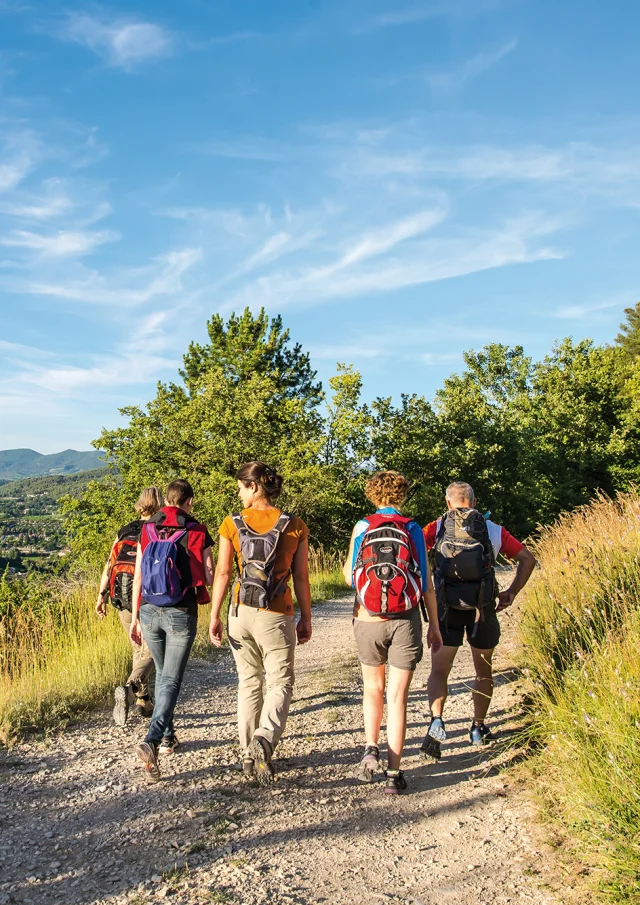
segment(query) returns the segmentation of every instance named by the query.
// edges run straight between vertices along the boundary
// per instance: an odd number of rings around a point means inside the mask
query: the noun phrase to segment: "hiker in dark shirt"
[[[132,619],[132,597],[133,577],[137,548],[142,527],[163,505],[163,493],[156,487],[149,487],[142,491],[135,505],[139,517],[119,529],[103,571],[95,610],[101,621],[105,617],[107,599],[113,605],[128,636]],[[140,646],[133,645],[133,663],[131,672],[124,686],[118,686],[114,691],[115,705],[113,711],[113,719],[118,726],[125,726],[131,705],[135,704],[137,710],[142,716],[150,717],[153,710],[151,691],[154,667],[152,655],[143,639]]]
[[[166,503],[143,528],[138,547],[134,578],[132,624],[129,635],[134,643],[140,644],[143,638],[152,654],[156,669],[156,689],[154,710],[147,735],[135,750],[150,779],[156,781],[161,777],[156,754],[172,754],[178,747],[173,718],[187,662],[197,631],[198,603],[208,603],[210,599],[208,590],[213,580],[212,551],[213,541],[206,527],[190,515],[193,504],[193,490],[187,481],[175,480],[169,484],[165,497]]]

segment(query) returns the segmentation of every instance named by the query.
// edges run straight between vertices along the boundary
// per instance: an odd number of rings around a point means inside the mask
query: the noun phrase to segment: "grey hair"
[[[464,500],[474,504],[476,499],[474,491],[471,485],[462,481],[457,481],[452,483],[447,487],[445,495],[447,500],[452,501],[450,502]]]

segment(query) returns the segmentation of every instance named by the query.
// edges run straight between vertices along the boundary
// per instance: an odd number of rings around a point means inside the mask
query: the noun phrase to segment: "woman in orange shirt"
[[[214,645],[221,646],[223,629],[220,617],[220,610],[229,586],[235,557],[239,575],[234,587],[228,622],[228,634],[239,677],[238,702],[238,719],[240,743],[243,750],[243,771],[248,778],[254,777],[263,785],[273,780],[272,755],[285,727],[294,685],[294,653],[296,642],[303,644],[311,639],[311,599],[308,572],[308,530],[302,519],[288,516],[273,504],[282,490],[283,478],[263,462],[255,461],[244,464],[237,473],[238,493],[244,507],[241,513],[226,517],[219,529],[220,542],[212,595],[210,638]],[[296,626],[292,595],[288,582],[291,576],[301,614]],[[263,674],[266,674],[266,694],[263,688]]]

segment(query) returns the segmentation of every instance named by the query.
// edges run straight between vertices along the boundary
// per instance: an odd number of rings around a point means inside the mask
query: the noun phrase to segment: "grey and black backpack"
[[[265,533],[256,532],[246,524],[241,514],[233,514],[232,519],[238,532],[242,567],[239,579],[239,601],[243,604],[251,607],[266,609],[271,601],[283,591],[290,575],[290,571],[276,582],[274,573],[276,550],[279,539],[291,520],[291,516],[283,512],[272,529]]]
[[[434,582],[440,610],[445,612],[449,609],[464,611],[477,610],[481,619],[483,607],[495,601],[498,589],[495,574],[495,557],[485,517],[477,509],[457,508],[448,511],[442,518],[434,546],[435,561]]]

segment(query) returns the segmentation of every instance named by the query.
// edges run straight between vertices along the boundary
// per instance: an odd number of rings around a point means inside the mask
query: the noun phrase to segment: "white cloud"
[[[142,304],[158,296],[178,294],[183,288],[182,275],[202,259],[202,250],[198,248],[179,249],[156,258],[151,265],[115,274],[108,279],[97,271],[85,271],[81,278],[64,282],[29,282],[12,286],[13,291],[30,294],[62,298],[72,301],[114,305]]]
[[[62,39],[83,45],[102,57],[112,66],[130,70],[140,63],[169,54],[173,47],[173,37],[169,31],[155,23],[121,20],[109,22],[85,13],[71,13],[57,34]]]
[[[456,70],[449,72],[430,75],[427,80],[430,87],[434,92],[449,92],[461,88],[467,83],[495,66],[506,56],[513,52],[518,45],[515,39],[504,44],[494,52],[488,52],[480,53],[467,60]]]
[[[630,300],[623,301],[618,299],[592,304],[578,304],[562,306],[552,313],[552,317],[563,320],[580,320],[591,315],[614,308],[623,308],[625,304],[631,304]]]
[[[18,186],[33,169],[41,162],[44,152],[39,136],[31,130],[16,125],[8,124],[0,134],[0,192],[6,192]]]
[[[111,230],[95,231],[75,231],[61,230],[54,234],[44,235],[25,230],[15,230],[8,235],[0,238],[0,245],[7,247],[21,248],[33,250],[49,257],[58,257],[77,256],[91,253],[99,246],[106,243],[118,241],[120,237],[119,233]]]
[[[500,4],[500,0],[430,0],[430,2],[424,2],[402,7],[397,6],[381,14],[375,19],[373,26],[379,28],[407,25],[438,18],[454,19],[469,18],[479,14],[494,11]]]

